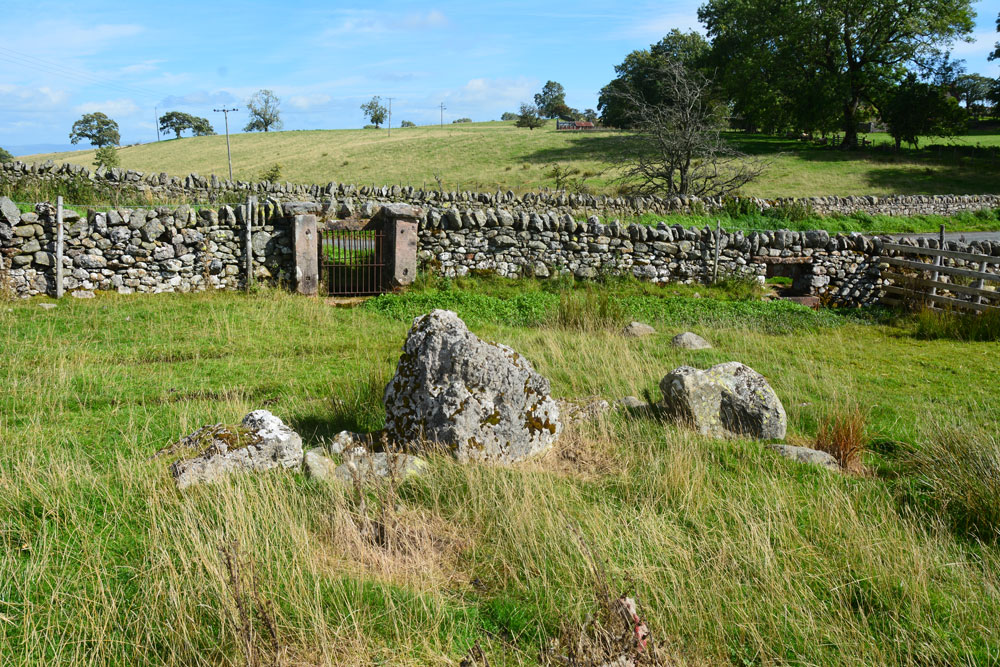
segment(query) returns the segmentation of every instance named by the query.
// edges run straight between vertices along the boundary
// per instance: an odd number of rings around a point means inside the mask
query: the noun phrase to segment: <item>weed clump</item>
[[[816,440],[816,449],[829,453],[835,458],[842,469],[854,474],[860,474],[864,472],[863,456],[866,448],[867,415],[855,404],[826,416],[821,420]]]
[[[985,342],[1000,341],[1000,308],[995,308],[979,313],[964,313],[951,310],[937,310],[925,307],[915,313],[915,336],[922,339],[932,340],[939,339],[950,339],[968,342]]]

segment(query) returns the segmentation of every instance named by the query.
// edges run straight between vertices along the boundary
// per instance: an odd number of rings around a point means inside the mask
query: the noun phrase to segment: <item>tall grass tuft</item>
[[[937,310],[924,307],[915,314],[916,326],[915,335],[920,338],[929,340],[940,339],[951,339],[969,342],[977,342],[1000,341],[1000,308],[993,308],[978,314],[957,312],[952,310]]]
[[[989,432],[985,429],[954,425],[932,427],[925,442],[911,449],[904,459],[904,469],[913,476],[913,485],[907,490],[912,494],[909,499],[925,509],[940,515],[958,533],[976,539],[994,543],[1000,541],[1000,441],[996,432]]]
[[[561,294],[558,306],[552,316],[551,324],[562,329],[582,331],[593,331],[622,328],[627,320],[627,312],[622,303],[613,295],[603,290],[585,289]]]
[[[816,440],[816,449],[831,454],[843,469],[854,474],[860,474],[864,472],[863,456],[866,449],[867,415],[858,405],[850,405],[834,411],[821,419]]]

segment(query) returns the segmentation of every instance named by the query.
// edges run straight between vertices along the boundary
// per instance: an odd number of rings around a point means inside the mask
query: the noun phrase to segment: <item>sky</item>
[[[169,3],[4,0],[0,27],[0,146],[18,154],[70,148],[68,136],[73,122],[86,112],[103,111],[119,123],[123,145],[156,141],[155,114],[178,110],[207,118],[221,134],[224,117],[213,108],[239,107],[230,117],[230,132],[240,132],[246,123],[245,102],[257,89],[270,88],[280,98],[285,130],[358,128],[366,123],[359,106],[374,95],[392,99],[393,126],[406,119],[419,125],[439,122],[442,102],[444,123],[466,116],[475,121],[493,120],[529,101],[550,78],[565,86],[567,104],[578,109],[596,108],[599,89],[614,77],[614,67],[630,52],[656,42],[672,28],[700,29],[696,11],[702,0],[615,3],[577,0],[570,2],[366,2],[234,2],[175,0]],[[995,26],[1000,0],[980,0],[974,41],[955,44],[952,57],[966,59],[968,71],[1000,77],[1000,61],[986,62],[999,36]]]

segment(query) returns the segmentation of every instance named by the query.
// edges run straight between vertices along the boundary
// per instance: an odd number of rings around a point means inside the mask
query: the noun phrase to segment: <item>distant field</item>
[[[615,174],[601,161],[616,132],[575,133],[557,132],[552,124],[534,131],[517,128],[510,121],[394,129],[390,137],[385,130],[323,130],[231,135],[234,175],[238,180],[257,180],[273,163],[281,164],[281,179],[299,183],[339,182],[412,185],[437,188],[437,177],[445,189],[491,191],[499,189],[522,192],[556,185],[548,172],[555,162],[578,168],[585,187],[596,193],[613,193]],[[747,194],[768,197],[788,196],[922,194],[962,194],[995,192],[1000,175],[1000,158],[964,157],[958,154],[905,150],[900,155],[865,151],[847,153],[784,139],[733,134],[731,138],[747,152],[759,155],[770,163],[764,178],[746,189]],[[228,175],[225,136],[180,139],[122,148],[120,154],[123,166],[145,172],[190,173]],[[93,166],[94,150],[21,157],[26,161],[52,160]],[[926,139],[922,143],[1000,146],[1000,134],[977,134],[952,140]],[[870,135],[878,143],[888,142],[886,135]]]

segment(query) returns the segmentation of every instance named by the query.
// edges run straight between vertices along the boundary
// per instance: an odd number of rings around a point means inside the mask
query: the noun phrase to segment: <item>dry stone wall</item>
[[[517,195],[513,191],[481,192],[436,191],[397,185],[359,185],[331,182],[324,185],[237,181],[193,174],[180,178],[163,173],[155,174],[117,168],[89,170],[79,165],[48,162],[31,164],[15,161],[0,165],[0,185],[15,186],[28,191],[44,186],[59,186],[60,192],[87,189],[112,202],[123,198],[196,204],[243,203],[249,195],[280,202],[303,201],[319,202],[343,219],[355,216],[370,217],[372,207],[392,202],[407,203],[427,207],[472,209],[503,208],[515,213],[546,213],[553,211],[582,219],[594,215],[609,218],[647,214],[708,213],[722,209],[726,202],[721,198],[673,197],[619,197],[550,191]],[[772,199],[749,198],[755,206],[764,209],[796,203],[808,206],[817,215],[864,213],[875,215],[909,216],[922,214],[953,215],[961,212],[1000,208],[1000,194],[977,195],[914,195],[786,198]]]
[[[480,271],[509,277],[571,274],[581,279],[624,274],[655,282],[699,283],[707,281],[714,275],[718,248],[718,276],[742,275],[760,279],[775,275],[792,277],[796,293],[824,297],[830,304],[861,305],[875,302],[885,282],[880,267],[886,237],[813,231],[723,232],[717,241],[715,230],[666,225],[602,224],[595,215],[581,223],[568,213],[451,206],[420,208],[417,238],[417,259],[421,270],[456,277]],[[186,206],[90,211],[85,215],[65,211],[64,290],[115,290],[122,293],[241,288],[245,285],[246,213],[244,206],[195,209]],[[9,199],[0,198],[0,279],[19,296],[56,293],[56,208],[45,202],[24,214]],[[256,279],[293,284],[297,276],[292,219],[298,214],[317,214],[330,221],[340,213],[331,203],[299,202],[280,203],[271,200],[260,205],[252,227],[251,245]],[[946,249],[1000,256],[1000,243],[977,241],[969,244],[948,241]],[[913,244],[937,247],[937,241],[920,239]],[[367,218],[379,209],[373,203],[364,212]],[[963,265],[961,260],[948,260],[948,264]],[[355,212],[354,222],[364,222]]]
[[[64,210],[63,290],[68,291],[114,290],[120,293],[185,291],[243,288],[246,284],[245,208],[224,206],[217,209],[196,209],[186,206],[90,211],[84,216],[72,210]],[[8,199],[0,198],[0,277],[9,290],[21,297],[56,293],[56,207],[47,203],[37,204],[31,212],[23,213]],[[290,282],[294,274],[294,266],[290,219],[277,215],[266,216],[263,209],[250,239],[256,280]]]

